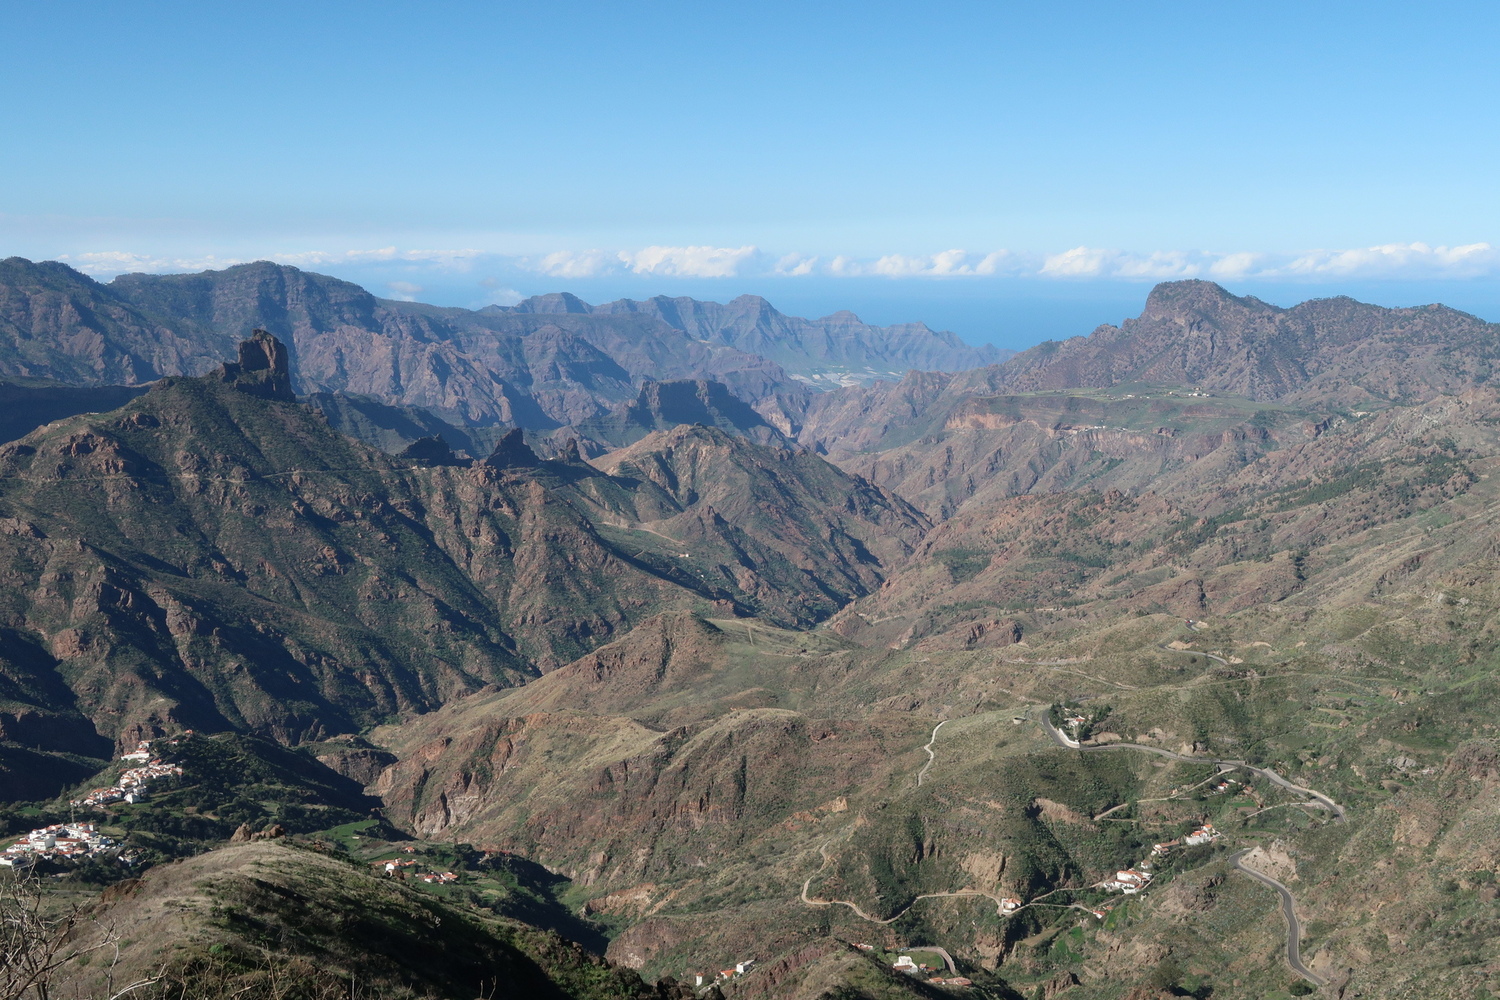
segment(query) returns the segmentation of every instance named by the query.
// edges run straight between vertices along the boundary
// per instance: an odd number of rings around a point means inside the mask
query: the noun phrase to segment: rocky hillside
[[[648,979],[759,962],[722,986],[727,996],[915,996],[949,988],[889,975],[894,956],[911,952],[972,979],[969,996],[1104,1000],[1191,995],[1279,997],[1315,990],[1374,998],[1483,996],[1500,964],[1495,922],[1500,661],[1500,397],[1486,379],[1490,327],[1446,310],[1379,310],[1336,300],[1281,311],[1198,282],[1159,287],[1142,319],[1000,365],[820,393],[784,427],[703,376],[638,384],[595,418],[593,439],[509,433],[453,451],[440,426],[369,407],[328,410],[340,421],[425,437],[396,458],[350,440],[293,397],[289,350],[262,334],[212,377],[169,379],[111,413],[64,418],[0,449],[0,767],[15,776],[51,760],[74,777],[115,740],[190,724],[316,744],[317,760],[364,787],[416,850],[507,859],[553,880],[536,904]],[[319,916],[315,891],[256,873],[270,895],[235,889],[213,916],[291,929],[290,911]],[[495,323],[594,323],[593,308],[562,296],[490,315]],[[1287,964],[1279,893],[1238,866],[1278,879],[1294,897],[1305,971]],[[363,927],[351,902],[409,912],[321,872],[330,911]],[[1105,884],[1150,859],[1151,886],[1128,896]],[[361,851],[365,836],[344,825],[300,833]],[[480,898],[479,878],[440,888],[456,908]],[[120,830],[146,829],[147,804],[109,815]],[[476,908],[442,920],[492,927]]]
[[[683,559],[707,559],[723,568],[724,581],[764,610],[781,609],[772,620],[812,622],[841,607],[846,595],[873,592],[888,570],[906,560],[930,523],[905,501],[802,450],[757,447],[744,439],[702,426],[680,426],[653,434],[595,462],[615,478],[652,484],[669,495],[682,513],[649,510],[638,503],[616,508],[619,515],[684,543]]]
[[[475,464],[393,459],[338,434],[291,394],[285,349],[259,333],[217,375],[166,380],[117,411],[56,422],[0,450],[0,570],[4,575],[7,697],[6,728],[49,733],[44,749],[67,751],[79,727],[128,743],[162,726],[250,730],[293,742],[353,730],[395,713],[423,711],[489,683],[509,684],[576,657],[664,608],[720,605],[808,626],[879,586],[886,562],[912,551],[928,524],[905,503],[805,453],[760,446],[707,429],[661,433],[632,447],[628,474],[608,475],[577,460],[544,463],[519,440],[503,440],[491,460]],[[696,479],[711,464],[729,473],[717,488]],[[24,721],[39,714],[54,721],[40,728]],[[759,508],[740,517],[752,496]]]
[[[636,442],[654,431],[671,429],[680,425],[698,425],[717,428],[765,445],[785,445],[786,436],[760,413],[730,392],[727,386],[714,381],[694,380],[666,382],[648,381],[643,384],[637,399],[621,405],[607,416],[586,422],[570,430],[591,446],[595,455]]]
[[[536,857],[572,877],[587,910],[616,925],[610,956],[655,973],[733,957],[747,940],[798,967],[829,935],[885,949],[941,941],[983,989],[1094,998],[1166,981],[1185,991],[1273,992],[1296,980],[1284,965],[1275,896],[1227,865],[1241,848],[1294,887],[1307,931],[1302,954],[1319,977],[1392,998],[1421,978],[1436,996],[1466,997],[1496,954],[1482,939],[1495,825],[1487,821],[1496,648],[1496,396],[1480,389],[1358,417],[1313,423],[1283,406],[1191,397],[1057,394],[983,398],[966,410],[978,431],[1112,425],[1129,452],[1075,435],[1038,472],[1054,485],[1028,496],[976,489],[881,586],[816,632],[777,631],[751,621],[668,614],[523,688],[477,694],[378,737],[399,759],[374,782],[395,820],[422,837],[462,837]],[[1222,845],[1169,854],[1150,893],[1131,902],[1090,887],[1207,819],[1228,833]],[[1230,771],[1245,791],[1205,791],[1214,756],[1255,763],[1329,795],[1348,810],[1341,823],[1250,772]],[[1037,712],[1066,701],[1087,717],[1099,742],[1139,744],[1148,750],[1080,755],[1049,742]],[[1409,897],[1426,917],[1409,926],[1388,911]],[[1004,897],[1046,902],[1009,917],[996,911]],[[704,487],[673,465],[681,489]],[[746,995],[771,988],[750,976]]]
[[[0,261],[0,375],[47,378],[76,385],[141,384],[166,374],[203,373],[232,351],[235,342],[250,331],[204,344],[201,338],[179,331],[173,323],[145,314],[129,300],[58,261],[34,263],[17,256]]]
[[[76,384],[139,384],[167,375],[204,373],[254,328],[265,328],[291,346],[294,384],[299,393],[338,392],[367,395],[385,403],[421,407],[458,424],[494,424],[547,428],[602,415],[613,404],[633,399],[640,379],[709,378],[724,382],[752,403],[799,390],[782,369],[764,358],[698,340],[651,317],[479,313],[380,300],[352,283],[265,262],[188,275],[124,275],[105,286],[63,265],[9,258],[0,271],[0,374],[35,376]]]

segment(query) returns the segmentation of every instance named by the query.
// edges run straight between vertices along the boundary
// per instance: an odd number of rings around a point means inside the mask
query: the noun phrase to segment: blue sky
[[[850,307],[873,321],[924,319],[972,338],[1017,346],[1133,313],[1154,280],[1201,275],[1281,303],[1343,291],[1390,304],[1442,300],[1500,320],[1500,199],[1496,195],[1499,4],[786,3],[101,4],[6,4],[7,55],[0,73],[0,254],[63,259],[103,279],[125,270],[187,270],[268,257],[361,281],[379,294],[469,305],[567,287],[593,299],[661,293],[720,297],[751,291],[805,314]]]

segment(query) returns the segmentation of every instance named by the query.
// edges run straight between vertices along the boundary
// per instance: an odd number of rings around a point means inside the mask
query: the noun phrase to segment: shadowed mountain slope
[[[72,386],[39,379],[16,380],[0,380],[0,443],[17,439],[46,423],[83,413],[103,412],[117,408],[145,391],[141,386]]]
[[[788,440],[758,412],[733,394],[722,383],[696,380],[667,382],[646,381],[636,400],[618,407],[606,417],[584,422],[576,430],[583,444],[596,456],[608,450],[635,443],[652,432],[684,425],[699,425],[717,428],[733,435],[742,436],[762,445],[786,445]]]
[[[107,942],[109,928],[128,927],[131,943],[119,964],[80,960],[64,965],[56,979],[79,995],[104,995],[108,987],[163,977],[137,991],[144,996],[413,996],[469,1000],[478,995],[573,1000],[685,1000],[693,994],[672,984],[647,985],[635,972],[612,965],[547,931],[452,904],[330,857],[272,841],[227,847],[156,869],[114,891],[75,935],[79,951]]]

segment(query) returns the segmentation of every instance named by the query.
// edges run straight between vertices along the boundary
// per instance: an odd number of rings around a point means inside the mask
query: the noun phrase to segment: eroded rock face
[[[512,429],[503,436],[492,453],[485,461],[486,466],[496,469],[536,468],[540,463],[540,459],[532,449],[525,443],[523,432],[518,429]]]
[[[317,760],[339,774],[363,785],[369,785],[376,781],[382,772],[397,761],[395,755],[377,748],[365,747],[352,747],[347,749],[331,750],[317,755]]]
[[[237,362],[226,362],[220,369],[219,378],[243,391],[273,399],[294,400],[295,396],[292,390],[289,355],[286,347],[280,340],[261,329],[256,329],[250,338],[240,343]]]

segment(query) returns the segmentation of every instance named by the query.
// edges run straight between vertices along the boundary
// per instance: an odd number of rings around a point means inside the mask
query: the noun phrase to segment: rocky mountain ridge
[[[1285,310],[1251,297],[1237,297],[1209,281],[1166,282],[1153,288],[1141,315],[1118,327],[1102,325],[1089,335],[1038,345],[1003,363],[958,373],[910,372],[899,381],[847,387],[809,398],[796,439],[834,456],[887,450],[941,432],[970,397],[1109,390],[1122,397],[1172,393],[1189,398],[1235,397],[1323,415],[1412,404],[1488,383],[1500,359],[1498,326],[1441,305],[1389,309],[1344,298],[1309,301]]]
[[[582,312],[594,315],[649,315],[698,339],[755,354],[777,362],[811,386],[826,388],[841,384],[856,384],[898,376],[909,370],[960,371],[1000,362],[1013,353],[986,346],[968,346],[951,333],[934,331],[921,322],[873,327],[846,310],[814,320],[784,315],[759,295],[744,295],[724,304],[683,297],[658,296],[647,300],[622,299],[593,307],[570,295],[535,296],[511,308],[518,312]]]
[[[392,713],[423,711],[489,683],[510,684],[570,660],[664,608],[715,606],[808,626],[880,584],[883,562],[909,553],[929,525],[907,504],[809,454],[762,446],[712,430],[658,432],[632,447],[633,474],[609,475],[580,461],[542,461],[513,433],[488,461],[469,466],[394,459],[338,434],[291,395],[288,353],[277,339],[259,332],[216,375],[166,379],[119,410],[58,421],[0,449],[0,560],[4,627],[15,632],[3,655],[7,729],[44,716],[53,721],[44,749],[64,751],[80,724],[125,744],[166,726],[247,730],[294,742],[361,728]],[[704,465],[723,469],[725,487],[764,506],[756,517],[738,515],[744,502],[695,480]]]
[[[602,416],[613,405],[630,401],[643,380],[719,380],[748,402],[777,413],[810,388],[840,384],[830,371],[854,381],[893,376],[912,367],[969,368],[999,359],[993,349],[972,347],[917,323],[881,329],[842,313],[816,321],[785,316],[761,299],[747,295],[727,305],[686,299],[623,300],[594,308],[568,295],[541,296],[513,308],[495,307],[474,311],[379,299],[349,282],[264,262],[181,275],[126,274],[102,285],[58,262],[35,263],[10,257],[0,268],[0,374],[49,378],[72,384],[141,384],[163,376],[202,374],[254,328],[265,328],[289,345],[295,386],[300,393],[345,393],[368,396],[390,405],[421,407],[462,427],[494,424],[546,429]]]

